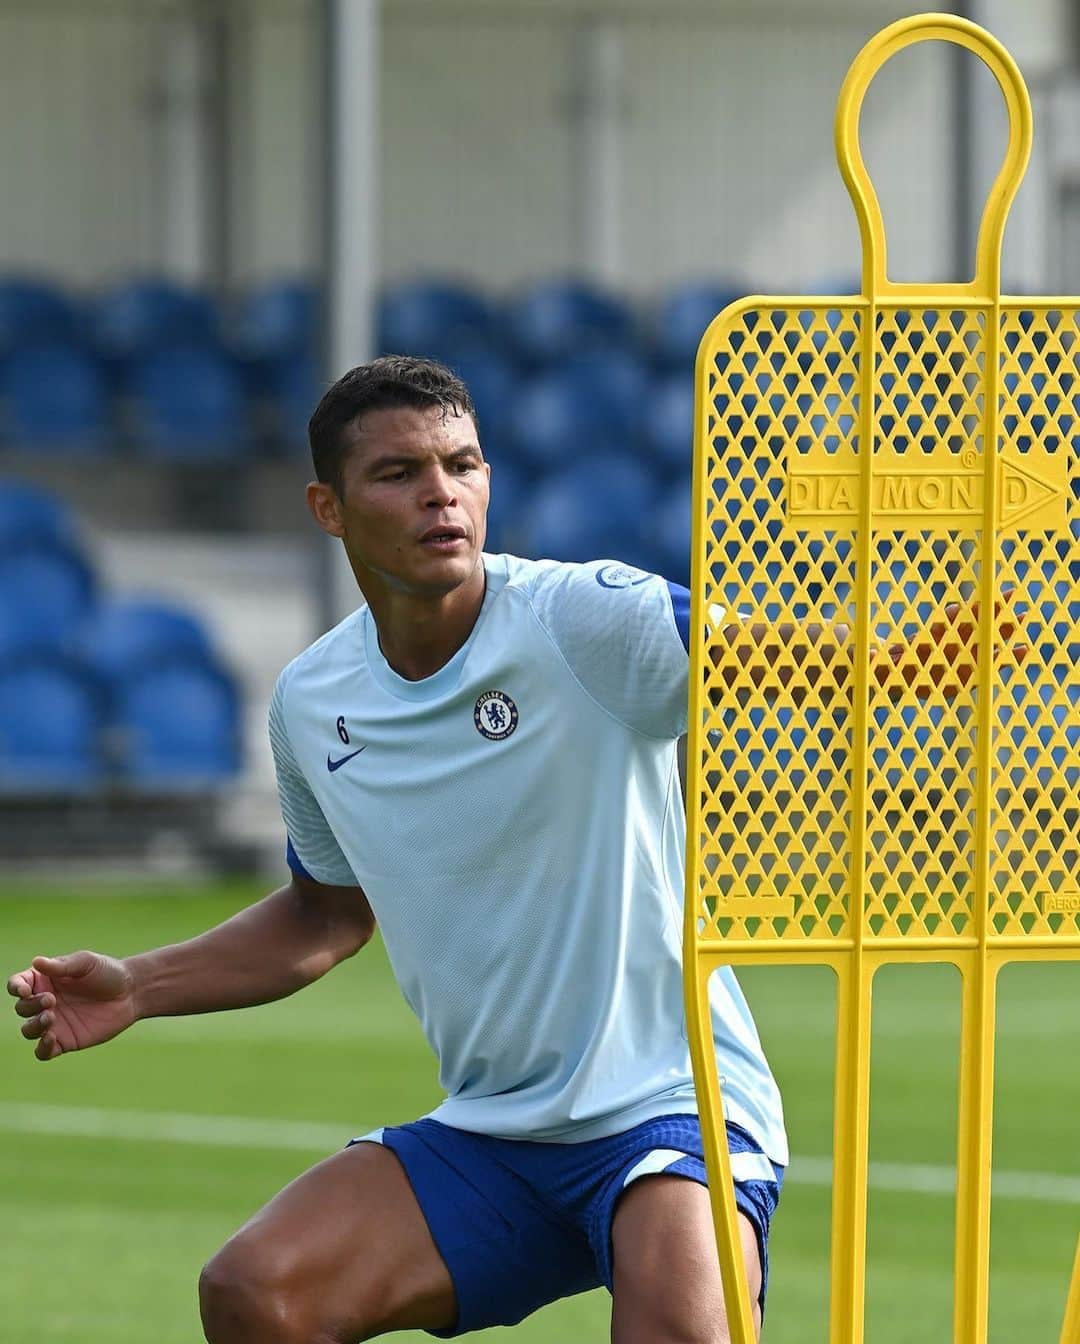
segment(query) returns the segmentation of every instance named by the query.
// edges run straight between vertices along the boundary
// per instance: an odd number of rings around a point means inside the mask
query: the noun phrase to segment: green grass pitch
[[[295,1174],[356,1132],[417,1117],[439,1100],[434,1063],[375,945],[293,1000],[239,1013],[147,1023],[105,1047],[43,1066],[35,1062],[12,1013],[0,1038],[0,1316],[3,1338],[48,1344],[187,1344],[200,1339],[194,1289],[200,1265],[230,1232]],[[882,971],[876,991],[871,1159],[880,1174],[871,1187],[867,1339],[878,1344],[950,1339],[953,1199],[941,1182],[954,1157],[958,983],[948,967]],[[992,1262],[991,1339],[997,1344],[1057,1340],[1080,1215],[1080,964],[1006,970],[1001,983]],[[821,1162],[830,1148],[833,998],[827,970],[775,970],[741,974],[784,1093],[795,1159],[774,1228],[772,1289],[763,1337],[765,1344],[808,1344],[826,1339],[828,1188]],[[60,889],[10,883],[0,903],[0,943],[5,977],[35,955],[89,947],[121,954],[192,935],[262,894],[251,885]],[[601,1290],[551,1306],[519,1326],[514,1337],[531,1344],[607,1339],[608,1298]],[[219,1119],[257,1117],[259,1145],[250,1147]],[[180,1124],[183,1138],[163,1139],[158,1125]],[[115,1134],[98,1113],[118,1112]]]

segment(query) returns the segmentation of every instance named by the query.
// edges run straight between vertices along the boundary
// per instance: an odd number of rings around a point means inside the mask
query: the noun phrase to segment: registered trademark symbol
[[[968,448],[963,451],[961,458],[962,464],[965,468],[972,469],[978,465],[978,454],[976,450],[972,448]]]

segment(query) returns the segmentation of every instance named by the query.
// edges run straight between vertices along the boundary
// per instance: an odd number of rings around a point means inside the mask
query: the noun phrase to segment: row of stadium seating
[[[175,345],[218,346],[253,364],[309,350],[318,333],[318,295],[311,283],[287,279],[253,289],[232,303],[219,305],[210,294],[160,278],[138,277],[87,296],[77,295],[38,277],[0,276],[0,356],[27,345],[56,344],[78,346],[97,357],[111,374],[161,348]]]
[[[603,451],[586,455],[551,473],[535,478],[507,462],[495,462],[492,471],[487,550],[504,550],[527,556],[582,561],[600,558],[619,559],[686,585],[689,575],[690,487],[688,467],[659,471],[629,455]]]
[[[40,281],[0,278],[0,445],[42,453],[96,454],[123,448],[161,460],[214,460],[304,449],[308,417],[320,393],[318,349],[319,303],[315,288],[292,280],[260,287],[223,311],[208,296],[159,280],[137,280],[108,290],[83,303]],[[433,356],[459,371],[475,395],[488,449],[536,472],[566,462],[583,448],[641,452],[661,462],[687,459],[691,368],[698,340],[709,319],[738,293],[736,286],[690,285],[667,295],[647,323],[627,304],[584,284],[552,281],[535,287],[500,307],[471,290],[443,283],[415,282],[388,289],[378,302],[377,349]]]
[[[132,363],[114,393],[93,358],[73,346],[45,345],[21,349],[0,362],[0,442],[40,454],[97,455],[127,444],[143,457],[168,461],[238,460],[265,451],[267,443],[281,451],[305,451],[307,421],[321,392],[314,362],[303,355],[269,367],[259,388],[253,389],[231,357],[211,348],[180,346],[163,349]],[[584,450],[642,455],[664,466],[689,463],[693,386],[691,373],[652,374],[636,355],[626,352],[583,354],[524,378],[497,352],[473,351],[451,361],[474,396],[486,451],[536,474],[569,462]]]
[[[112,598],[101,592],[70,512],[52,496],[19,482],[0,483],[0,791],[70,792],[107,785],[161,791],[199,789],[235,774],[240,762],[239,699],[236,683],[223,665],[201,623],[188,611],[151,599]]]
[[[281,361],[266,370],[262,387],[253,388],[235,358],[213,346],[177,345],[163,348],[130,363],[112,386],[103,367],[94,356],[76,345],[54,343],[21,347],[0,362],[0,442],[6,447],[41,455],[91,456],[130,450],[145,458],[163,461],[227,461],[306,447],[306,423],[319,394],[315,364],[307,355]]]
[[[378,299],[376,334],[378,348],[446,359],[476,348],[501,350],[524,370],[548,366],[574,354],[599,348],[637,349],[657,369],[685,369],[693,360],[703,329],[722,307],[748,290],[738,282],[702,282],[678,286],[645,311],[590,283],[551,278],[499,301],[469,286],[436,280],[416,280],[387,287]],[[222,304],[209,294],[157,277],[136,277],[84,298],[40,278],[0,275],[0,356],[27,344],[56,343],[82,345],[113,371],[168,344],[220,345],[247,363],[257,365],[314,350],[319,334],[319,295],[313,283],[287,278],[257,286]]]
[[[634,351],[657,372],[691,369],[703,331],[720,310],[751,289],[738,281],[705,281],[679,285],[643,311],[602,289],[577,281],[550,278],[497,305],[481,294],[449,283],[417,281],[390,288],[380,298],[377,317],[377,339],[380,349],[423,354],[452,363],[461,353],[479,349],[501,351],[523,370],[533,371],[560,363],[568,357],[598,350]]]

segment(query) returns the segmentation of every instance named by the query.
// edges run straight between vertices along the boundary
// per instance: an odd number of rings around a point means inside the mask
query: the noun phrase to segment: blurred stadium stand
[[[335,7],[378,12],[370,116],[327,125],[328,90],[357,39],[323,42],[330,7],[297,0],[264,5],[184,0],[89,0],[89,4],[0,5],[13,116],[0,144],[6,186],[0,277],[0,555],[52,597],[30,604],[0,593],[0,641],[94,715],[88,782],[76,789],[57,835],[92,852],[123,794],[150,816],[156,796],[136,777],[135,751],[152,775],[170,729],[118,688],[140,666],[149,680],[202,647],[177,610],[193,614],[237,689],[232,711],[244,752],[215,762],[229,785],[203,790],[206,828],[261,845],[279,866],[281,830],[265,733],[265,708],[277,671],[352,599],[306,509],[307,422],[332,368],[377,351],[428,354],[450,363],[472,389],[493,477],[488,549],[621,559],[687,579],[693,359],[706,324],[741,293],[851,292],[859,233],[836,169],[828,124],[849,56],[896,11],[883,0],[814,7],[638,3],[447,6],[436,0]],[[955,227],[953,116],[956,66],[921,54],[865,110],[866,141],[890,172],[877,173],[895,275],[940,280],[966,275],[974,240]],[[1032,166],[1007,238],[1003,272],[1039,293],[1073,293],[1080,224],[1076,138],[1064,134]],[[1004,6],[996,14],[1009,49],[1038,70],[1042,117],[1059,91],[1080,89],[1046,6]],[[213,721],[229,702],[211,674],[170,689]],[[970,225],[976,220],[996,162],[968,159]],[[990,77],[972,89],[972,124],[991,128],[1000,96]],[[331,190],[369,162],[384,165],[362,189]],[[814,583],[823,558],[813,546],[798,561]],[[147,829],[167,850],[168,805]],[[67,599],[87,608],[75,625],[54,615]]]
[[[379,299],[376,321],[376,340],[380,351],[420,355],[449,362],[463,352],[490,346],[496,340],[497,326],[494,312],[482,295],[464,285],[433,280],[411,282],[386,289]]]
[[[583,454],[621,452],[632,457],[640,448],[640,428],[649,382],[645,368],[636,356],[624,351],[604,352],[571,354],[561,363],[523,381],[510,409],[512,446],[519,459],[538,472],[557,468]]]
[[[144,273],[89,296],[39,282],[0,287],[0,467],[0,672],[9,708],[0,728],[0,810],[19,823],[0,826],[0,851],[30,854],[50,828],[73,850],[99,855],[164,847],[167,853],[237,857],[280,838],[264,724],[266,702],[280,666],[309,640],[316,539],[301,490],[308,473],[306,422],[322,391],[318,288],[295,275],[264,281],[226,300]],[[693,347],[711,316],[712,297],[731,297],[729,282],[684,286],[646,306],[561,278],[498,295],[437,277],[387,288],[377,312],[382,349],[444,358],[470,386],[493,476],[487,549],[566,559],[611,558],[637,564],[684,583],[688,576]],[[26,322],[3,326],[4,303],[26,305]]]
[[[7,808],[9,792],[20,815],[21,842],[35,842],[25,826],[26,798],[59,796],[65,799],[105,780],[101,743],[104,721],[99,690],[82,666],[53,653],[29,651],[0,660],[0,791],[0,811]],[[38,810],[46,827],[52,818],[48,804]],[[5,826],[5,848],[9,857],[14,846]]]
[[[644,412],[644,440],[651,456],[662,466],[685,471],[693,432],[694,384],[692,372],[683,370],[661,376],[652,388]]]
[[[108,392],[102,370],[90,353],[77,345],[17,345],[0,365],[0,404],[3,408],[3,431],[5,439],[33,452],[96,455],[109,449],[110,413]]]
[[[284,278],[257,286],[239,299],[231,321],[231,341],[238,354],[258,365],[271,366],[278,361],[302,355],[313,355],[319,338],[320,305],[317,287],[299,278]]]
[[[141,275],[86,297],[40,281],[0,280],[0,451],[12,470],[72,496],[95,515],[102,504],[78,459],[95,457],[94,478],[120,499],[151,496],[150,513],[175,528],[297,532],[308,524],[296,492],[297,464],[306,464],[306,422],[322,391],[318,288],[297,276],[265,281],[223,302],[160,277]],[[631,458],[657,471],[657,488],[670,491],[675,474],[689,475],[693,350],[715,308],[738,293],[731,281],[683,285],[650,305],[632,304],[582,282],[555,278],[519,293],[488,294],[446,278],[388,286],[377,309],[380,350],[444,358],[471,387],[489,456],[515,476],[515,497],[590,456]],[[207,512],[197,483],[201,469],[228,464],[234,485],[227,505]],[[643,522],[624,535],[640,554],[652,541]],[[5,304],[28,315],[4,327]]]
[[[228,780],[237,773],[240,759],[237,690],[231,678],[221,669],[200,655],[194,659],[179,653],[172,658],[146,666],[139,673],[121,678],[115,689],[116,719],[125,779],[158,792],[172,789],[195,792]]]
[[[192,855],[211,854],[215,864],[250,865],[251,849],[221,835],[216,819],[215,794],[236,779],[242,762],[239,686],[223,663],[203,622],[190,610],[160,600],[109,595],[90,561],[90,551],[68,507],[46,492],[22,482],[0,481],[0,822],[0,854],[11,860],[43,852],[57,859],[65,849],[119,859],[153,849],[165,825],[172,844],[181,843]],[[92,797],[92,828],[85,813],[86,799]]]
[[[9,352],[20,345],[57,341],[68,341],[77,336],[80,326],[79,306],[61,287],[41,278],[13,275],[0,278],[0,352]]]
[[[0,553],[22,543],[35,543],[45,545],[60,544],[74,537],[76,525],[68,507],[55,495],[22,482],[7,479],[0,487]]]
[[[689,525],[691,505],[690,479],[684,479],[667,489],[652,508],[650,518],[651,533],[650,538],[656,561],[655,568],[671,581],[689,586],[690,576],[690,538]]]
[[[215,343],[219,332],[219,317],[214,303],[208,295],[157,277],[137,277],[106,289],[92,301],[89,312],[89,327],[92,344],[102,361],[120,374],[134,361],[162,348],[182,343]]]
[[[224,462],[247,455],[253,449],[253,430],[240,372],[234,361],[211,345],[186,344],[154,350],[136,362],[127,388],[130,398],[130,433],[139,450],[149,456],[171,461]]]
[[[94,579],[82,555],[69,545],[33,540],[14,546],[0,554],[0,654],[9,658],[23,653],[67,653],[73,644],[76,630],[94,600]]]
[[[520,519],[526,554],[577,561],[605,558],[623,560],[652,569],[647,529],[656,493],[651,471],[633,456],[611,452],[585,455],[543,481],[532,492]]]
[[[553,280],[535,285],[510,303],[506,316],[505,329],[512,347],[525,366],[547,366],[565,359],[568,354],[597,349],[629,348],[635,344],[635,322],[631,309],[617,298],[581,281]]]
[[[214,658],[208,635],[203,625],[191,612],[160,601],[137,598],[105,598],[96,603],[81,625],[78,648],[82,658],[103,683],[119,684],[122,679],[138,675],[159,664],[179,659],[189,662],[212,663]]]
[[[730,281],[726,283],[698,283],[681,285],[666,295],[658,306],[652,327],[652,351],[658,367],[683,371],[692,370],[702,335],[715,316],[730,304],[748,292],[746,286]]]

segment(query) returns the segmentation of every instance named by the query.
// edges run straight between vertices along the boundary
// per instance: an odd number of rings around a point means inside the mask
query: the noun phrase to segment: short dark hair
[[[332,486],[340,496],[343,492],[343,466],[349,449],[344,430],[369,411],[398,407],[424,409],[440,407],[444,414],[471,415],[479,433],[475,407],[467,387],[449,368],[433,360],[405,355],[385,355],[349,371],[327,390],[310,418],[308,429],[312,457],[317,480]]]

